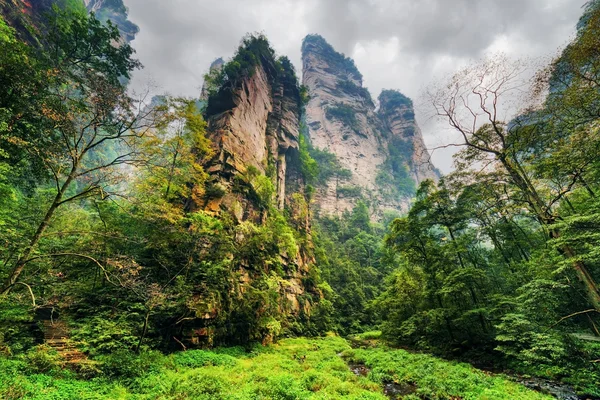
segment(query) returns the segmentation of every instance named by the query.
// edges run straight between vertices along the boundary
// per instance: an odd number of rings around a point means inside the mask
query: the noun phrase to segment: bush
[[[356,186],[338,186],[337,189],[337,195],[343,197],[356,198],[361,197],[362,193],[362,189],[360,187]]]
[[[218,354],[214,352],[206,350],[191,350],[174,354],[173,358],[175,365],[181,367],[198,368],[206,366],[235,366],[238,362],[236,358],[228,354]]]
[[[350,128],[354,131],[358,133],[358,121],[356,117],[356,111],[350,106],[344,104],[340,104],[335,106],[331,106],[326,109],[326,117],[331,120],[337,120],[341,122],[345,125]]]
[[[73,339],[82,343],[82,350],[90,352],[92,355],[99,354],[109,354],[123,350],[128,351],[133,350],[139,342],[139,338],[136,334],[136,328],[124,318],[111,319],[98,316],[81,321],[71,335]]]
[[[142,376],[147,373],[160,371],[161,367],[168,365],[167,358],[158,351],[153,351],[143,352],[139,354],[126,350],[118,350],[108,355],[104,355],[97,358],[100,363],[100,369],[107,377],[122,379],[133,379]]]
[[[228,387],[227,383],[223,377],[212,371],[194,370],[185,375],[181,381],[175,381],[172,392],[177,395],[175,398],[180,399],[207,400],[212,400],[223,399],[223,390]]]
[[[31,373],[39,373],[43,374],[57,371],[60,367],[61,358],[56,351],[49,346],[45,345],[40,345],[31,349],[23,356],[23,360],[27,363],[27,370]]]

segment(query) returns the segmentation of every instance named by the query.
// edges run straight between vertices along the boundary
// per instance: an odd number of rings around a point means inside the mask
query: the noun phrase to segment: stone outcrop
[[[236,87],[225,86],[208,99],[207,111],[208,133],[213,145],[215,155],[208,165],[206,170],[211,174],[214,184],[224,186],[225,192],[224,197],[208,199],[211,211],[216,211],[218,206],[230,209],[232,202],[243,200],[232,191],[235,176],[244,175],[251,169],[271,178],[276,190],[276,202],[281,210],[285,205],[289,187],[298,188],[302,186],[297,171],[299,167],[298,148],[300,117],[300,95],[293,69],[278,71],[273,60],[262,60],[258,66],[238,83]],[[246,207],[245,214],[256,211]]]
[[[124,41],[128,43],[134,40],[136,35],[139,31],[139,27],[130,21],[128,19],[128,11],[122,0],[83,0],[88,12],[93,12],[100,21],[110,21],[117,26]]]
[[[424,179],[438,179],[438,174],[429,161],[429,155],[424,145],[422,137],[414,118],[412,103],[409,99],[403,103],[397,102],[398,98],[406,98],[398,92],[384,91],[379,100],[381,105],[378,111],[367,89],[362,86],[362,76],[352,60],[337,52],[320,35],[309,35],[304,39],[302,47],[303,83],[309,90],[310,100],[306,108],[306,121],[310,141],[313,147],[326,150],[334,154],[342,167],[350,171],[351,175],[345,174],[343,179],[332,179],[323,187],[319,189],[316,198],[317,209],[323,214],[338,215],[354,206],[359,199],[366,199],[371,206],[374,219],[378,219],[386,210],[405,211],[414,192],[415,186]]]
[[[440,175],[431,162],[429,153],[425,145],[421,131],[415,120],[415,115],[412,100],[395,90],[383,90],[379,97],[379,107],[378,114],[383,122],[384,126],[392,135],[392,137],[402,140],[411,150],[412,156],[407,161],[410,173],[415,182],[419,183],[427,179],[437,180]]]
[[[281,314],[293,319],[310,315],[312,303],[322,295],[314,288],[307,288],[304,283],[315,264],[310,249],[310,227],[305,206],[304,186],[299,157],[299,134],[301,105],[298,82],[290,62],[255,53],[253,58],[259,59],[258,63],[234,78],[215,78],[222,83],[217,89],[206,84],[202,90],[208,137],[212,142],[213,156],[204,165],[209,176],[206,192],[203,199],[192,206],[217,216],[229,213],[239,225],[249,222],[258,225],[264,224],[272,210],[266,203],[272,204],[281,210],[286,209],[288,223],[307,238],[295,254],[279,253],[275,263],[284,267],[278,274],[278,304]],[[196,345],[210,344],[215,333],[214,327],[218,317],[217,306],[209,306],[215,302],[200,296],[197,303],[208,304],[202,317],[186,326],[185,340]],[[237,276],[234,292],[241,297],[263,275],[270,273],[272,261],[236,259],[235,269]],[[247,238],[241,233],[234,238],[237,246],[242,247]],[[215,72],[219,72],[225,65],[219,60],[210,67]],[[273,193],[263,189],[271,185],[275,189]],[[274,338],[268,335],[262,341],[268,342]]]

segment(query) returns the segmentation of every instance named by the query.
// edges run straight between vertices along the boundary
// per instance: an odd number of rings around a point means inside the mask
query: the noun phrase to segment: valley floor
[[[66,400],[99,399],[162,399],[166,400],[265,399],[283,400],[292,399],[389,399],[388,395],[398,399],[475,399],[482,400],[547,399],[551,397],[532,391],[501,376],[491,376],[468,365],[444,361],[430,356],[376,346],[368,349],[352,349],[348,341],[337,336],[313,339],[300,338],[283,340],[271,346],[259,346],[248,352],[241,348],[223,348],[212,351],[191,350],[166,356],[156,352],[143,353],[138,357],[124,356],[106,361],[102,366],[91,364],[81,367],[77,374],[66,369],[57,369],[48,364],[45,373],[32,373],[32,362],[38,370],[44,367],[43,359],[13,360],[0,358],[0,399]],[[99,376],[97,367],[103,371]]]

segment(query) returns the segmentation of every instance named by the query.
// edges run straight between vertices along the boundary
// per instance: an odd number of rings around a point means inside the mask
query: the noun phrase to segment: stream
[[[383,387],[384,394],[393,400],[402,399],[403,396],[415,393],[417,390],[417,386],[410,383],[402,385],[394,382],[384,382]],[[370,370],[363,364],[354,364],[350,363],[348,365],[350,369],[355,375],[360,376],[367,376]]]
[[[515,381],[533,390],[550,395],[560,400],[594,400],[587,397],[579,397],[572,388],[566,385],[551,381],[542,379],[532,378],[526,379],[512,377]],[[400,384],[393,382],[384,382],[383,387],[384,394],[393,400],[402,399],[403,396],[416,393],[417,389],[416,385],[412,383]],[[366,377],[371,370],[363,364],[348,363],[348,368],[357,376],[362,376]]]
[[[508,374],[503,374],[516,382],[525,386],[530,389],[552,396],[560,400],[600,400],[596,398],[578,396],[573,388],[567,385],[561,383],[539,378],[525,378]],[[384,394],[393,400],[403,399],[402,397],[416,392],[418,388],[414,383],[399,384],[395,382],[383,382],[383,388]],[[370,370],[366,365],[358,363],[348,363],[349,369],[357,376],[362,376],[366,377],[369,374]],[[372,346],[375,344],[351,340],[352,347],[367,347]]]

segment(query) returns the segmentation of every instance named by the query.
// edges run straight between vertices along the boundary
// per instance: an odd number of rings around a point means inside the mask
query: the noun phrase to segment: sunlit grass
[[[417,392],[404,398],[409,399],[423,398],[436,399],[462,398],[467,399],[541,399],[548,398],[500,377],[491,377],[467,365],[445,362],[429,356],[382,348],[355,350],[343,339],[336,336],[317,339],[286,339],[268,347],[258,346],[247,352],[241,348],[225,348],[213,350],[191,350],[166,356],[156,352],[149,352],[140,357],[131,355],[100,365],[101,374],[87,381],[70,371],[51,368],[43,374],[30,373],[36,368],[21,360],[0,359],[0,398],[10,400],[16,399],[45,400],[49,399],[72,400],[88,399],[159,400],[227,400],[266,399],[281,400],[312,399],[333,399],[379,400],[387,399],[382,390],[382,382],[416,383]],[[356,375],[348,368],[347,361],[362,362],[372,369],[366,377]],[[128,362],[135,368],[126,368]]]

